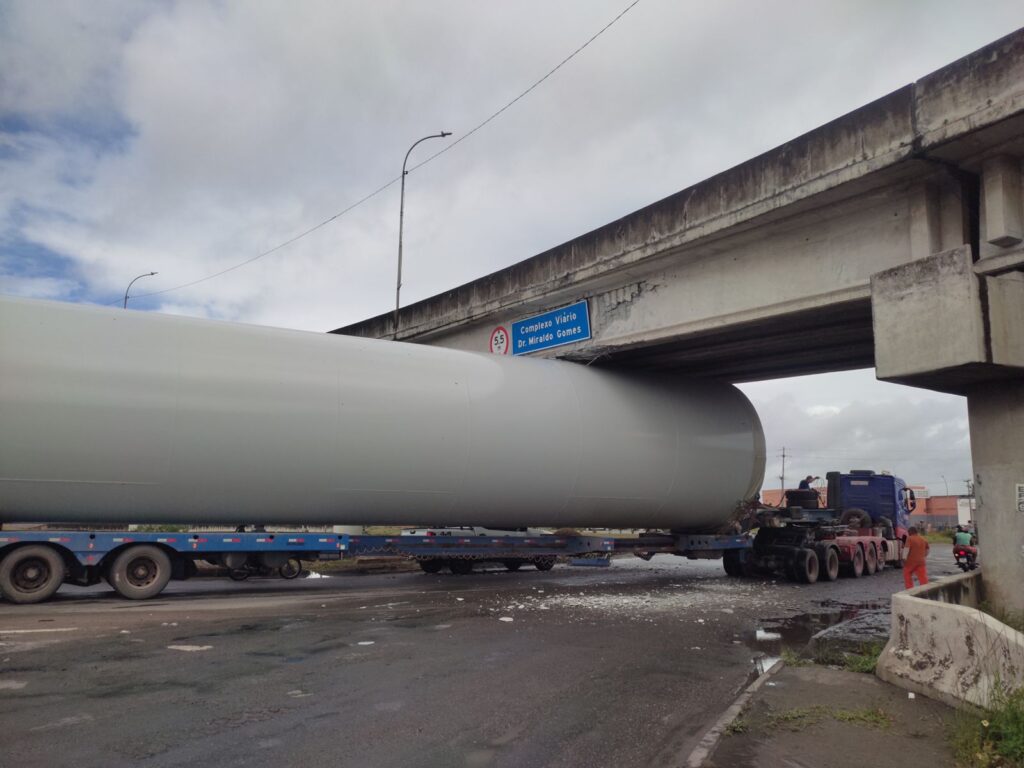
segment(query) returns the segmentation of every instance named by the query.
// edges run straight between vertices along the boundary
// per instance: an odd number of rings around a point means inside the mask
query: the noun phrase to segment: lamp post
[[[129,283],[125,293],[123,308],[127,308],[127,303],[129,296],[129,292],[132,285],[139,279],[149,276],[153,276],[159,273],[155,272],[151,272],[140,275],[136,277]]]
[[[434,138],[442,138],[452,135],[451,132],[440,131],[440,133],[426,136],[414,142],[407,152],[403,163],[401,179],[400,215],[399,230],[397,276],[396,287],[396,301],[393,326],[394,338],[397,339],[399,318],[400,292],[402,281],[402,266],[403,244],[402,240],[404,219],[404,199],[406,168],[408,159],[413,149],[421,142]]]

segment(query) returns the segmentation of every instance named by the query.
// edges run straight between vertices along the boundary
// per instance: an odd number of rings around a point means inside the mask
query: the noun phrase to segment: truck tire
[[[838,552],[834,547],[828,547],[821,561],[820,576],[826,581],[834,581],[839,577],[840,564]]]
[[[743,574],[743,567],[739,550],[726,550],[723,555],[723,564],[726,574],[731,577],[741,577]]]
[[[868,576],[876,574],[877,569],[877,553],[873,542],[866,545],[865,554],[865,560],[864,571]]]
[[[547,556],[545,557],[541,557],[535,558],[533,562],[538,571],[550,571],[554,566],[557,559],[553,556]]]
[[[852,559],[848,567],[848,574],[854,579],[863,577],[865,562],[864,553],[862,547],[858,545],[854,547]]]
[[[884,547],[879,547],[876,551],[876,573],[882,572],[886,567],[886,553]]]
[[[800,549],[795,556],[793,566],[794,573],[797,581],[808,584],[813,584],[818,580],[820,568],[819,559],[816,552],[810,549]]]
[[[8,601],[18,604],[28,604],[41,602],[47,600],[59,589],[65,578],[65,564],[61,556],[54,548],[44,545],[31,545],[17,548],[10,552],[0,563],[0,592]]]
[[[115,590],[125,598],[136,600],[148,599],[160,593],[171,578],[171,561],[166,552],[157,546],[149,545],[135,545],[127,548],[117,555],[109,570],[110,580]]]
[[[453,558],[448,561],[449,568],[454,575],[467,575],[472,573],[474,564],[472,560],[461,558]]]
[[[865,510],[857,508],[851,508],[844,511],[840,518],[840,524],[857,529],[868,528],[872,527],[872,520],[869,514]]]
[[[519,560],[505,560],[501,562],[507,570],[511,572],[514,572],[519,570],[523,564],[523,561]]]
[[[434,558],[436,559],[423,559],[418,561],[420,567],[425,573],[432,574],[438,573],[445,567],[445,560]]]
[[[290,580],[297,578],[302,574],[302,562],[297,558],[289,558],[284,565],[280,566],[278,570],[279,574],[283,579]]]

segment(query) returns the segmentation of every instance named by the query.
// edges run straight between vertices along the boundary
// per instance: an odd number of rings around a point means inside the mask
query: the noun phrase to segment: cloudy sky
[[[133,288],[134,308],[322,331],[384,312],[393,304],[399,191],[397,183],[294,243],[240,266],[353,205],[399,176],[403,155],[414,139],[444,129],[455,136],[422,144],[410,162],[415,165],[462,137],[530,86],[627,8],[632,0],[365,2],[231,2],[0,0],[0,293],[117,305],[133,276],[156,270]],[[642,0],[581,53],[495,120],[408,176],[403,303],[421,299],[521,260],[630,212],[848,112],[1024,25],[1020,0],[976,2],[874,0],[765,2]],[[891,469],[938,492],[961,492],[970,471],[964,400],[880,383],[867,371],[744,386],[764,418],[771,457],[769,479],[781,474],[777,455],[787,446],[787,477],[853,466]]]

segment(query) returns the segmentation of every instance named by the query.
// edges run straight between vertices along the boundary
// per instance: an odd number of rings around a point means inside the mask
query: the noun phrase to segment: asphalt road
[[[872,577],[811,586],[725,578],[720,563],[662,557],[650,563],[625,559],[606,569],[557,567],[552,572],[484,573],[461,577],[412,573],[239,583],[208,579],[173,584],[159,599],[135,604],[102,591],[64,588],[51,603],[34,606],[0,605],[0,718],[3,766],[66,766],[346,766],[457,766],[484,767],[678,765],[753,673],[757,629],[785,620],[791,636],[803,616],[817,619],[885,599],[903,583],[893,569]],[[950,571],[946,547],[936,547],[932,571]]]

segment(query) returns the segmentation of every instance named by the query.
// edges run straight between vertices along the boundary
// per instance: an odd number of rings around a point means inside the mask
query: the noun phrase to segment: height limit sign
[[[502,326],[498,326],[492,331],[489,342],[489,350],[492,354],[505,355],[509,354],[510,338],[508,331]]]

